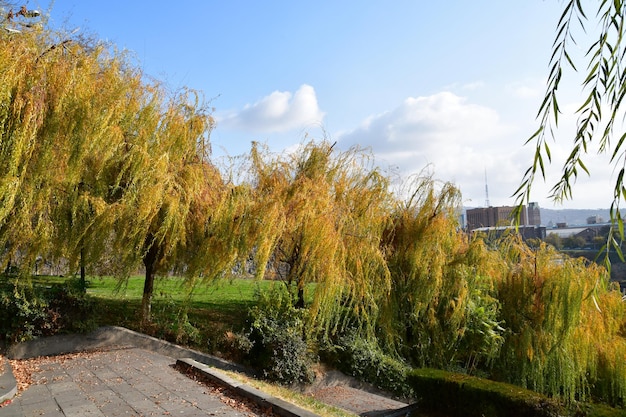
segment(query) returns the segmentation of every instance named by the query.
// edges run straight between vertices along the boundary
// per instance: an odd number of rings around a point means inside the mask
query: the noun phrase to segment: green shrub
[[[83,284],[77,279],[70,279],[64,284],[52,286],[44,290],[44,298],[48,300],[51,315],[55,316],[58,323],[58,327],[57,332],[72,332],[83,333],[93,330],[97,326],[94,316],[95,302],[85,294]]]
[[[298,309],[294,307],[288,293],[278,290],[273,290],[270,294],[262,295],[258,306],[251,309],[249,314],[250,326],[247,335],[251,343],[247,357],[249,364],[262,371],[264,377],[269,380],[285,384],[290,384],[300,382],[311,382],[313,378],[312,364],[314,363],[314,358],[304,337],[305,331],[305,309]]]
[[[27,341],[39,336],[45,336],[54,333],[57,327],[56,320],[57,316],[51,313],[47,300],[43,298],[32,289],[3,288],[0,294],[0,338],[7,342],[12,343]]]
[[[252,349],[252,343],[246,333],[228,331],[221,337],[216,339],[214,350],[218,350],[221,354],[231,361],[241,363],[246,362],[249,357],[250,350]]]
[[[64,284],[45,287],[22,285],[5,285],[0,288],[0,339],[10,343],[22,342],[39,337],[50,336],[60,332],[86,332],[96,327],[93,318],[93,303],[72,280]]]
[[[155,297],[152,304],[152,324],[143,326],[142,331],[146,332],[150,332],[153,336],[167,340],[173,343],[189,346],[196,346],[200,344],[201,340],[201,334],[197,327],[190,321],[188,313],[189,300],[181,305],[171,295],[161,293],[158,298]]]
[[[439,370],[429,369],[417,369],[408,373],[407,380],[414,390],[420,406],[420,410],[437,412],[450,417],[498,417],[502,416],[531,417],[554,417],[562,415],[563,411],[559,404],[549,398],[535,392],[524,389],[517,386],[462,374],[457,374]]]
[[[406,380],[407,373],[411,368],[403,362],[384,353],[376,341],[366,340],[353,333],[340,338],[334,349],[335,364],[340,370],[353,376],[360,380],[373,384],[378,388],[404,398],[413,398],[413,392]]]

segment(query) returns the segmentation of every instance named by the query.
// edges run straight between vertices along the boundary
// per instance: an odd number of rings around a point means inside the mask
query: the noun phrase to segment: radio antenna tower
[[[487,177],[486,168],[485,169],[485,197],[486,195],[485,205],[486,207],[490,207],[490,205],[488,189]]]

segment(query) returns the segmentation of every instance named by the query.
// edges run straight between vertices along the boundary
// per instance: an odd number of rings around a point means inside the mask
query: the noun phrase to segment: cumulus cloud
[[[530,99],[540,103],[544,93],[545,93],[545,80],[541,78],[534,78],[532,79],[527,79],[511,83],[505,86],[505,91],[514,98],[521,99]]]
[[[319,107],[315,91],[312,86],[304,84],[294,93],[287,91],[275,91],[253,104],[247,105],[239,111],[217,116],[218,123],[221,128],[259,132],[283,132],[313,124],[321,124],[324,114]]]
[[[518,155],[523,141],[522,135],[517,134],[514,128],[501,122],[497,110],[470,102],[465,98],[446,91],[426,97],[409,97],[393,110],[367,118],[357,129],[339,135],[339,141],[344,146],[360,145],[370,147],[375,154],[379,165],[394,167],[403,175],[419,173],[430,164],[435,178],[456,183],[467,198],[484,198],[485,170],[490,171],[510,189],[504,194],[508,198],[520,179]]]
[[[431,160],[435,160],[437,156],[469,146],[474,147],[491,142],[493,138],[505,133],[506,129],[499,120],[496,110],[470,103],[464,98],[449,92],[443,92],[427,97],[406,98],[402,104],[393,110],[369,117],[355,130],[342,134],[340,140],[345,143],[371,146],[376,152],[391,154],[395,152],[420,154]]]

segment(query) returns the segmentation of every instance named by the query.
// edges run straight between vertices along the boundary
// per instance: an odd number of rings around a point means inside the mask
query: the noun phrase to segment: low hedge
[[[557,402],[538,393],[508,384],[466,375],[431,369],[416,369],[409,372],[407,376],[407,381],[412,387],[418,400],[421,410],[438,412],[450,417],[498,417],[502,416],[531,417],[553,417],[565,415],[564,411]]]

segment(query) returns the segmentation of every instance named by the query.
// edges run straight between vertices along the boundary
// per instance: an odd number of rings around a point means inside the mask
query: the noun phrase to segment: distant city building
[[[586,221],[587,224],[597,224],[604,223],[604,221],[602,217],[598,215],[594,215],[587,218]]]
[[[527,225],[518,227],[512,226],[484,227],[482,228],[473,229],[472,232],[477,233],[482,233],[489,239],[497,239],[506,234],[514,233],[518,233],[525,242],[529,239],[535,239],[544,240],[546,237],[546,227],[544,226]]]
[[[467,228],[470,231],[481,228],[508,226],[514,222],[513,213],[515,207],[509,206],[501,206],[499,207],[489,207],[470,209],[466,210]],[[523,226],[531,225],[532,226],[539,226],[541,223],[541,219],[539,207],[537,203],[530,203],[528,209],[524,205],[521,212],[519,224]]]
[[[528,225],[540,226],[541,224],[541,216],[540,209],[538,203],[534,202],[530,202],[528,206],[527,212],[528,218]]]

